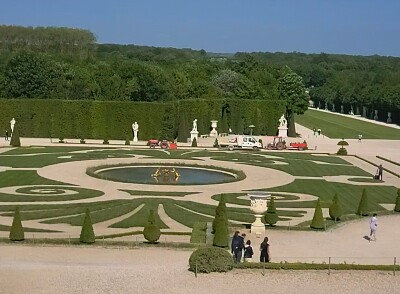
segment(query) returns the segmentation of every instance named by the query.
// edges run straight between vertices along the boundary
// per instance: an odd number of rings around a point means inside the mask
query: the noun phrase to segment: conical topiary
[[[366,189],[364,187],[361,199],[357,210],[357,214],[362,216],[366,216],[368,215],[370,211],[369,212],[369,207],[367,193]]]
[[[264,218],[266,224],[273,226],[277,223],[278,219],[278,215],[276,209],[274,199],[274,197],[271,197],[271,199],[269,202],[267,211]]]
[[[22,225],[19,209],[18,206],[15,210],[14,216],[12,224],[10,231],[9,238],[12,241],[22,241],[25,239],[24,236],[24,231]]]
[[[156,220],[155,216],[154,211],[152,208],[149,212],[148,223],[144,228],[143,233],[144,237],[148,242],[153,243],[157,242],[159,240],[161,233],[160,228],[155,224]]]
[[[219,143],[218,138],[215,138],[213,145],[213,147],[218,148],[219,147]]]
[[[130,140],[131,139],[127,138],[125,140],[125,145],[130,145]]]
[[[21,145],[17,124],[15,124],[14,127],[11,138],[10,143],[11,146],[16,147],[20,147]]]
[[[315,209],[314,215],[311,223],[310,227],[316,229],[324,229],[324,220],[321,206],[320,201],[320,199],[318,199]]]
[[[226,248],[229,246],[229,233],[228,228],[223,222],[219,222],[216,227],[213,242],[213,246],[219,247]]]
[[[84,220],[80,236],[80,242],[85,243],[92,244],[90,243],[95,243],[95,237],[94,233],[91,219],[90,214],[89,208],[87,208],[86,211]]]
[[[221,198],[217,207],[216,208],[215,218],[214,218],[212,226],[212,233],[215,233],[216,229],[218,223],[223,223],[227,228],[228,224],[226,212],[226,204],[225,200],[224,195],[221,195]]]
[[[197,147],[197,139],[195,138],[193,138],[191,146],[193,147]]]
[[[397,194],[399,196],[397,196],[394,210],[397,212],[400,212],[400,189],[398,189]]]
[[[333,202],[329,209],[329,214],[332,220],[338,221],[342,215],[343,214],[343,210],[337,194],[336,193],[333,199]]]

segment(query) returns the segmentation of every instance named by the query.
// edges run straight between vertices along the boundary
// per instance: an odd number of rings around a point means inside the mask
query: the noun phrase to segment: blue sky
[[[399,19],[400,5],[399,0],[283,0],[213,0],[136,0],[30,0],[0,0],[0,23],[10,25],[37,26],[63,26],[88,29],[95,34],[99,43],[112,43],[200,49],[213,52],[241,52],[268,51],[318,53],[323,52],[362,55],[385,55],[400,56],[400,23]]]

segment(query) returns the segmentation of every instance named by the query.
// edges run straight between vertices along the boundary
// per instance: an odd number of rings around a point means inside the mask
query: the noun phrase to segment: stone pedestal
[[[251,233],[252,233],[256,234],[258,238],[259,237],[265,233],[265,226],[260,219],[264,216],[263,215],[267,210],[267,198],[271,195],[265,192],[253,192],[248,194],[250,196],[251,204],[251,208],[250,206],[251,211],[255,214],[256,220],[252,223],[251,228]]]
[[[136,131],[134,131],[134,135],[133,142],[138,142],[138,135],[137,137],[138,132]]]
[[[285,126],[280,126],[282,127],[278,127],[279,133],[278,131],[278,136],[283,138],[287,138],[288,136],[287,137],[287,132],[288,128]]]
[[[210,137],[218,137],[218,134],[217,129],[216,131],[218,121],[216,120],[212,120],[211,123],[212,130],[210,132]]]
[[[197,131],[191,131],[190,134],[191,138],[190,136],[190,139],[192,143],[195,137],[196,140],[198,140],[198,136],[199,132]]]

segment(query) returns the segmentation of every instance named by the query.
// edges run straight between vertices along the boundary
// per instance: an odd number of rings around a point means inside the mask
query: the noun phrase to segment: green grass
[[[347,180],[354,182],[359,182],[376,183],[382,183],[382,181],[380,180],[375,179],[371,177],[367,178],[350,178]]]
[[[298,115],[294,118],[296,122],[310,129],[316,128],[320,128],[323,134],[331,138],[344,139],[356,139],[360,133],[364,139],[385,139],[400,140],[400,130],[393,128],[380,125],[352,118],[319,111],[311,109],[309,109],[302,115]]]
[[[0,187],[22,186],[23,185],[66,185],[66,184],[59,182],[47,179],[39,176],[35,170],[8,170],[0,173]]]
[[[331,205],[334,194],[338,194],[345,214],[355,213],[357,209],[364,187],[367,191],[369,204],[373,210],[378,211],[385,210],[378,203],[390,204],[395,202],[397,190],[395,187],[381,186],[367,186],[328,182],[324,180],[310,180],[296,179],[295,181],[287,185],[268,189],[268,191],[284,192],[301,193],[310,194],[320,198],[321,200],[321,206],[327,208]],[[309,208],[315,207],[315,202],[311,201],[307,202],[303,202],[287,203],[292,207],[296,204],[298,205],[307,203]],[[276,203],[278,208],[282,207],[278,200]]]
[[[121,189],[120,191],[126,192],[133,196],[163,196],[182,197],[187,195],[196,194],[199,192],[172,192],[164,191],[166,192],[160,191],[147,191],[131,190],[127,190]]]

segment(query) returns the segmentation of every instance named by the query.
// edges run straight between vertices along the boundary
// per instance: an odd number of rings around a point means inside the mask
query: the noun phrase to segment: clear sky
[[[202,49],[213,52],[241,52],[268,51],[318,53],[323,52],[362,55],[385,55],[400,56],[400,0],[230,0],[74,0],[0,0],[0,24],[31,26],[62,26],[89,29],[95,34],[99,43],[133,44],[168,47]]]

